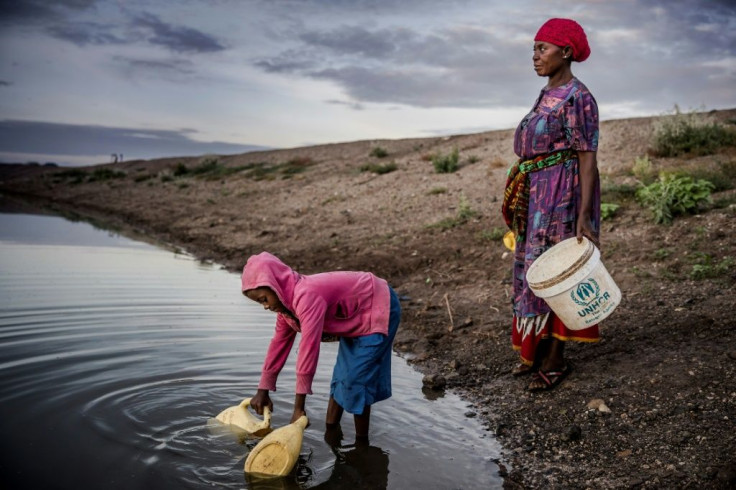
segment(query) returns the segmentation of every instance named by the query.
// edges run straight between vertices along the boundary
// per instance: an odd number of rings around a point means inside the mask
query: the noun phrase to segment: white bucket
[[[532,263],[526,275],[528,284],[536,296],[544,299],[553,311],[569,329],[578,330],[592,326],[610,315],[621,302],[621,292],[600,260],[600,251],[585,236],[580,244],[575,237],[562,241],[545,252]]]

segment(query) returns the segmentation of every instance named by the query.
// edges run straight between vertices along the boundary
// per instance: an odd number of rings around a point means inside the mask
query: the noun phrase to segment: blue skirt
[[[390,311],[388,335],[377,333],[365,336],[349,338],[345,337],[340,338],[337,358],[331,383],[330,394],[343,409],[350,413],[359,415],[363,413],[364,407],[391,397],[391,361],[393,341],[400,322],[401,310],[399,299],[394,291],[390,288]]]

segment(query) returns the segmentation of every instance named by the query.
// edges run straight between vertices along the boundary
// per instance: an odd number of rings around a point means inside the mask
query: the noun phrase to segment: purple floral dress
[[[521,351],[522,360],[528,363],[533,361],[537,343],[550,335],[561,340],[595,341],[599,338],[597,326],[575,331],[568,330],[551,311],[546,302],[533,294],[526,280],[526,273],[530,265],[545,251],[562,240],[575,236],[579,202],[581,198],[578,160],[576,155],[566,162],[529,174],[529,186],[530,192],[526,240],[517,242],[513,270],[514,295],[513,299],[514,327],[512,337],[513,348]],[[530,113],[523,118],[516,131],[514,141],[514,152],[523,160],[566,149],[581,151],[597,151],[599,130],[596,100],[582,82],[574,78],[570,82],[558,87],[542,90]],[[598,230],[600,221],[600,186],[595,186],[592,219],[594,229]]]

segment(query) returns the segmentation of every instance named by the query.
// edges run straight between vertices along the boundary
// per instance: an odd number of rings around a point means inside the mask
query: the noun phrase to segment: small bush
[[[717,278],[728,274],[734,264],[734,259],[730,257],[726,257],[719,262],[716,262],[710,254],[698,254],[696,259],[697,263],[693,265],[690,275],[691,278],[696,280],[711,279]]]
[[[650,209],[657,224],[670,224],[675,216],[695,213],[702,204],[709,202],[713,186],[710,182],[703,180],[695,180],[690,177],[668,173],[661,173],[657,182],[641,188],[636,192],[636,197],[640,204]]]
[[[601,203],[601,220],[607,220],[612,218],[620,207],[618,204],[610,203]]]
[[[508,228],[504,227],[495,227],[490,230],[483,230],[477,234],[477,238],[483,241],[502,241],[503,237],[508,230]]]
[[[378,158],[384,158],[388,156],[389,154],[387,150],[379,146],[377,146],[372,149],[370,156]]]
[[[459,152],[457,148],[454,148],[449,154],[445,155],[438,153],[432,157],[432,163],[436,173],[452,173],[458,170],[459,156]]]
[[[94,170],[88,178],[88,182],[104,181],[108,180],[124,178],[126,175],[125,171],[107,168],[99,168]]]
[[[689,175],[696,179],[702,179],[711,182],[714,186],[713,192],[718,192],[733,189],[736,185],[736,160],[731,160],[724,162],[718,162],[718,166],[714,169],[708,168],[703,168],[700,166],[687,170]]]
[[[427,228],[437,228],[445,230],[450,229],[465,224],[469,219],[478,215],[476,211],[472,209],[469,202],[464,194],[461,194],[458,207],[458,211],[455,217],[447,218],[441,220],[435,224],[427,225]]]
[[[76,168],[71,169],[55,173],[55,176],[65,179],[69,179],[71,184],[79,184],[85,181],[88,177],[88,173],[84,170]]]
[[[190,170],[193,175],[201,175],[211,173],[216,171],[220,165],[219,164],[217,158],[208,158],[203,160],[199,165]],[[180,163],[176,166],[178,170],[180,165],[184,168],[186,174],[186,166]],[[176,170],[174,174],[176,176]]]
[[[711,121],[699,114],[693,113],[683,114],[676,105],[674,116],[661,121],[654,134],[653,150],[656,155],[664,157],[674,157],[686,154],[699,155],[705,155],[712,154],[721,147],[736,145],[736,132],[719,123]]]
[[[601,194],[603,199],[610,200],[614,200],[627,199],[635,197],[638,188],[636,185],[628,184],[617,184],[604,181],[601,185]]]
[[[653,168],[653,166],[648,156],[640,157],[635,158],[635,162],[632,171],[633,175],[640,181],[645,185],[651,184],[656,178],[656,173]]]
[[[447,193],[448,188],[444,187],[434,187],[428,191],[428,195],[436,195],[443,194]]]
[[[173,174],[176,177],[180,177],[185,175],[190,172],[189,171],[188,167],[184,164],[180,162],[179,162],[174,169]]]
[[[315,162],[310,157],[295,157],[277,166],[284,179],[290,178],[294,175],[304,172],[308,167],[314,165]]]
[[[369,172],[374,173],[380,175],[392,172],[398,169],[396,162],[392,162],[385,164],[374,164],[374,163],[362,165],[360,168],[360,172]]]

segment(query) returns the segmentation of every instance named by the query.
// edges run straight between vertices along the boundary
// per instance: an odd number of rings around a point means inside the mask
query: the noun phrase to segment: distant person
[[[530,112],[523,118],[515,132],[514,149],[520,160],[509,170],[502,211],[507,224],[515,232],[516,240],[513,269],[513,314],[512,347],[520,353],[520,364],[511,371],[516,376],[530,375],[529,391],[552,390],[570,373],[571,367],[564,358],[565,341],[597,342],[600,338],[598,325],[575,331],[568,329],[543,300],[534,295],[526,280],[526,274],[531,264],[544,252],[564,239],[577,236],[580,241],[584,235],[599,247],[600,211],[600,188],[596,154],[598,145],[599,124],[597,103],[587,87],[572,74],[571,62],[584,62],[591,53],[585,32],[577,22],[567,19],[553,18],[544,23],[535,36],[533,47],[533,65],[537,75],[548,79]]]
[[[249,258],[244,268],[242,278],[242,291],[245,296],[277,314],[275,332],[267,351],[257,393],[251,400],[251,405],[259,415],[265,407],[274,408],[268,391],[275,391],[277,378],[288,357],[297,333],[301,333],[296,364],[296,393],[291,422],[305,414],[306,395],[312,394],[311,384],[317,368],[321,341],[337,339],[339,343],[337,359],[333,371],[325,422],[327,430],[337,430],[344,410],[354,415],[356,439],[368,441],[371,405],[391,397],[391,367],[392,345],[400,320],[401,309],[397,295],[385,280],[367,272],[349,272],[343,271],[306,275],[299,274],[269,252],[263,252]]]

